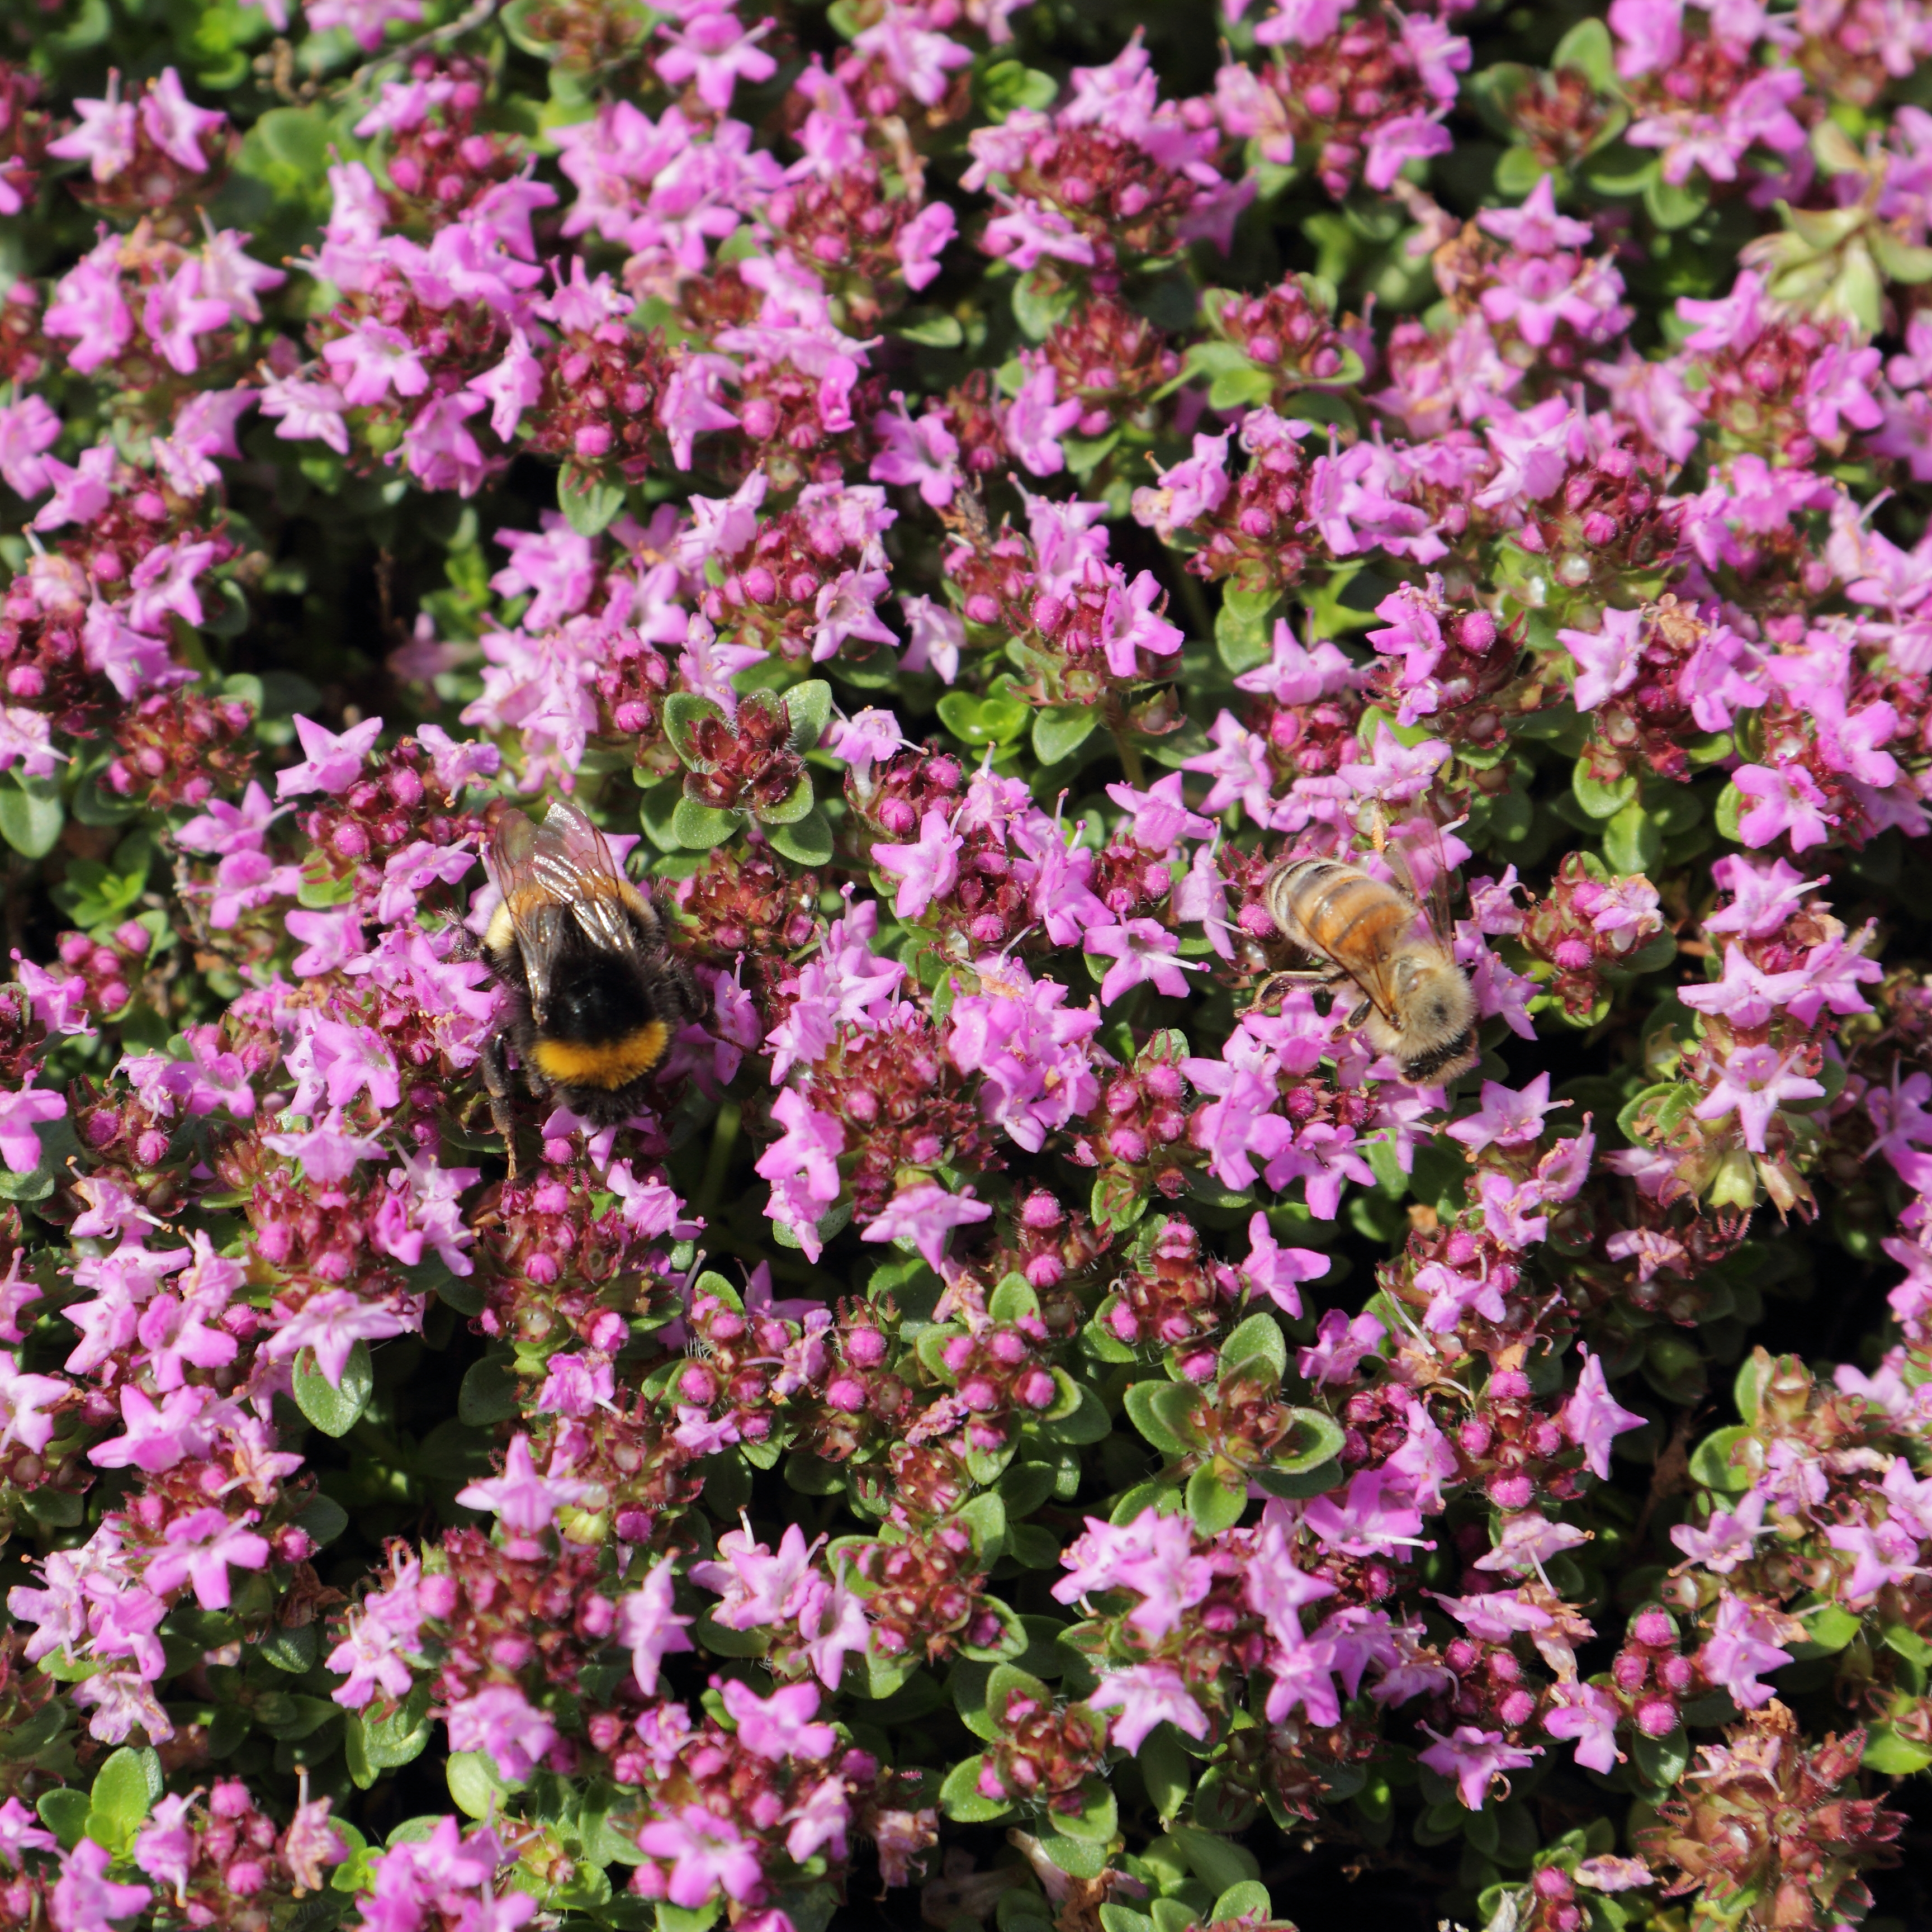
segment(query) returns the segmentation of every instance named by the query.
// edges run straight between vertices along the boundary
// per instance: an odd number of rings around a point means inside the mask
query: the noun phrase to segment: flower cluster
[[[8,860],[0,1050],[0,1920],[25,1928],[803,1932],[879,1922],[1245,1932],[1360,1910],[1526,1932],[1804,1932],[1907,1918],[1932,1732],[1932,8],[1920,0],[1607,0],[1550,22],[1459,0],[808,4],[178,0],[168,10],[44,9],[0,48],[0,830]]]

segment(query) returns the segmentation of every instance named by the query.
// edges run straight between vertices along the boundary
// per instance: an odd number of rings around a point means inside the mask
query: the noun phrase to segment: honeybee
[[[620,872],[602,833],[578,807],[559,800],[538,825],[520,810],[506,812],[494,830],[490,859],[502,898],[482,940],[482,956],[503,992],[504,1030],[485,1046],[482,1065],[494,1123],[506,1143],[513,1177],[517,1167],[508,1051],[514,1048],[525,1083],[539,1099],[554,1099],[598,1126],[617,1124],[638,1110],[644,1080],[661,1061],[676,1030],[701,1010],[689,969],[667,948],[662,920],[650,902]]]
[[[1407,892],[1343,860],[1316,856],[1283,861],[1269,874],[1262,889],[1265,908],[1284,937],[1297,948],[1325,962],[1317,972],[1277,974],[1274,980],[1309,980],[1324,986],[1350,980],[1363,997],[1348,1018],[1372,1047],[1395,1060],[1412,1084],[1433,1084],[1454,1078],[1478,1063],[1476,1001],[1468,976],[1455,962],[1444,905],[1446,874],[1438,848],[1427,914],[1410,874]]]

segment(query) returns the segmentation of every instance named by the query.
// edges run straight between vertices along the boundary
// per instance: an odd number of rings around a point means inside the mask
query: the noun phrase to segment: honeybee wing
[[[547,998],[553,968],[570,921],[592,943],[608,950],[632,950],[638,942],[628,912],[638,896],[620,872],[604,836],[578,807],[560,800],[552,805],[539,826],[518,810],[505,813],[492,838],[491,857],[524,966],[532,998],[540,1006]]]
[[[1445,947],[1453,944],[1454,926],[1450,909],[1450,882],[1455,869],[1445,844],[1444,830],[1426,811],[1419,810],[1393,827],[1383,855],[1412,901],[1418,906],[1435,938]]]

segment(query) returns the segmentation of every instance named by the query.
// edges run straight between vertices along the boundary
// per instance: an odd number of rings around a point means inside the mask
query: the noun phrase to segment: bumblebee
[[[689,968],[668,949],[660,917],[650,902],[620,871],[602,835],[579,808],[561,801],[552,804],[539,826],[520,811],[506,812],[493,832],[490,859],[502,898],[483,939],[481,953],[502,990],[502,1032],[490,1040],[481,1060],[494,1123],[506,1144],[513,1177],[517,1169],[509,1054],[513,1050],[524,1082],[538,1099],[555,1100],[597,1126],[621,1123],[643,1106],[644,1084],[681,1025],[698,1016],[702,1007]]]

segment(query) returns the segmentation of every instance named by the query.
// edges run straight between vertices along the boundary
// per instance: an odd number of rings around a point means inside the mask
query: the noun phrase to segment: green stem
[[[738,1101],[728,1097],[720,1106],[704,1174],[693,1208],[709,1223],[722,1189],[740,1130],[742,1112]]]
[[[1118,692],[1108,691],[1103,699],[1103,718],[1116,748],[1126,783],[1137,790],[1143,788],[1144,769],[1137,743],[1127,726],[1124,706]]]

